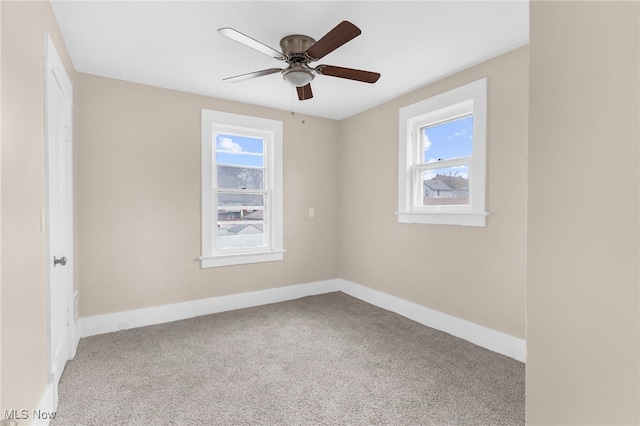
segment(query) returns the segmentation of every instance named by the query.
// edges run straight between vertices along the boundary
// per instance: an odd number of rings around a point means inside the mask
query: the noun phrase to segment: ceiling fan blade
[[[272,69],[267,69],[244,74],[230,77],[222,79],[227,82],[238,82],[247,80],[267,75],[283,71],[279,68],[270,68]]]
[[[299,100],[302,101],[307,99],[311,99],[313,96],[310,83],[309,82],[306,86],[296,87],[298,95]]]
[[[307,56],[314,60],[318,60],[339,47],[361,34],[361,30],[349,21],[343,21],[334,28],[328,33],[309,48],[306,52]]]
[[[379,73],[354,69],[328,65],[318,65],[315,70],[320,74],[364,82],[369,83],[375,83],[381,76]]]
[[[280,52],[248,36],[232,28],[225,27],[217,30],[219,34],[245,45],[264,54],[279,60],[284,60],[284,55]]]

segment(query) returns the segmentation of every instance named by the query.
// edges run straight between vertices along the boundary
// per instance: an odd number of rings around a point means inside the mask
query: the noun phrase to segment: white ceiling
[[[180,1],[166,2],[144,1],[50,1],[73,62],[77,71],[241,102],[335,119],[343,119],[458,71],[515,48],[528,42],[528,2],[522,0],[502,1],[356,1],[284,2],[262,1]],[[219,35],[217,28],[231,27],[279,51],[280,38],[292,34],[305,34],[318,40],[342,20],[349,20],[362,30],[362,34],[312,65],[327,64],[378,72],[383,74],[377,83],[370,84],[319,75],[312,83],[314,98],[303,102],[298,101],[294,89],[277,74],[235,83],[222,82],[222,78],[269,68],[283,68],[286,64]]]

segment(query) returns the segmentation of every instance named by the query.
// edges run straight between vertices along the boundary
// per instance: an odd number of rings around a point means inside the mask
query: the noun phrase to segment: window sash
[[[248,264],[283,260],[284,251],[283,242],[282,163],[283,159],[282,134],[283,126],[281,121],[211,110],[203,109],[201,122],[202,148],[201,160],[202,164],[201,180],[202,200],[201,250],[200,263],[202,268]],[[265,144],[263,154],[263,167],[256,167],[264,171],[262,184],[259,189],[225,188],[218,187],[218,166],[228,166],[228,164],[216,164],[216,135],[222,133],[229,135],[246,136],[262,139]],[[251,222],[255,224],[262,224],[268,243],[265,247],[247,247],[235,249],[214,250],[219,245],[215,242],[218,224],[233,222],[226,217],[218,217],[219,194],[259,194],[264,197],[264,206],[229,206],[227,210],[248,208],[263,211],[263,218]],[[240,203],[253,204],[250,200],[239,199]],[[234,186],[232,182],[222,181],[225,185]],[[253,166],[242,166],[248,169]]]
[[[212,243],[211,251],[213,255],[238,254],[256,252],[265,252],[272,251],[274,245],[272,237],[273,233],[270,227],[272,213],[270,207],[271,186],[270,173],[271,162],[269,160],[273,142],[269,132],[238,128],[230,129],[227,125],[213,124],[212,154],[213,186],[212,209],[214,213],[212,219],[213,223],[211,239]],[[218,206],[218,194],[234,194],[245,195],[258,194],[264,196],[264,206],[228,206],[227,211],[252,209],[257,210],[263,209],[263,220],[259,223],[263,223],[263,237],[264,245],[252,247],[226,248],[220,247],[218,231],[218,225],[231,222],[218,220],[218,211],[225,206]],[[232,136],[249,137],[263,140],[264,153],[252,153],[264,157],[262,167],[258,166],[232,165],[217,162],[217,153],[222,151],[217,149],[216,139],[219,133]],[[218,186],[217,178],[218,174],[217,169],[220,166],[263,170],[263,189],[222,188]]]
[[[426,171],[429,170],[461,166],[470,164],[473,156],[465,156],[463,157],[456,157],[448,159],[444,159],[439,161],[425,163],[425,162],[420,163],[414,166],[414,168]]]
[[[399,161],[398,222],[403,223],[442,224],[472,226],[486,226],[486,164],[487,78],[473,82],[399,109]],[[422,133],[426,127],[430,127],[470,115],[473,115],[473,140],[471,156],[452,158],[430,163],[425,162],[423,148],[424,140]],[[469,167],[469,198],[468,205],[424,205],[424,200],[418,198],[423,190],[422,172],[456,165],[465,165]]]
[[[213,222],[212,233],[212,251],[214,255],[219,254],[227,254],[268,251],[273,250],[273,239],[271,238],[272,232],[270,228],[271,218],[270,201],[271,191],[267,190],[254,190],[222,189],[214,188],[213,193],[213,210],[214,214],[212,218]],[[264,245],[252,247],[228,248],[219,247],[220,244],[218,232],[218,225],[235,224],[241,223],[252,224],[262,224]],[[236,205],[222,206],[218,205],[219,194],[228,194],[249,195],[253,194],[262,195],[264,198],[263,206],[241,205]],[[241,221],[226,221],[218,219],[218,215],[221,210],[230,212],[246,210],[263,211],[263,220]]]
[[[466,156],[435,162],[419,164],[413,167],[412,179],[413,196],[411,208],[413,212],[445,211],[449,210],[464,211],[471,211],[472,201],[472,164],[472,156]],[[468,204],[462,205],[431,205],[427,206],[423,205],[423,172],[431,170],[453,167],[466,166],[469,168],[469,176],[468,180],[469,190],[469,200]]]

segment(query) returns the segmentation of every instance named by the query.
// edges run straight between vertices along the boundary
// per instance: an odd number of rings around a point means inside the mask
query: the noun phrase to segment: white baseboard
[[[340,281],[336,279],[305,284],[282,287],[259,291],[210,298],[154,307],[80,318],[79,321],[81,337],[85,337],[138,327],[158,324],[190,318],[198,316],[292,300],[307,296],[339,291]]]
[[[41,398],[38,409],[34,410],[28,412],[29,420],[31,425],[44,426],[48,426],[54,414],[57,406],[54,395],[54,388],[53,383],[49,383],[46,388]]]
[[[75,356],[79,342],[80,338],[81,338],[80,333],[80,323],[78,319],[70,328],[70,342],[69,359],[73,359]]]
[[[523,362],[526,360],[526,344],[524,340],[426,307],[343,279],[335,279],[324,281],[265,290],[211,298],[161,306],[80,318],[78,324],[81,338],[132,328],[158,324],[210,314],[286,301],[308,296],[340,291],[371,304],[396,313],[422,324],[466,340],[477,345]]]
[[[340,291],[371,304],[396,313],[419,323],[463,339],[482,347],[515,359],[522,362],[526,361],[526,344],[525,340],[446,314],[406,300],[345,280],[340,280]]]

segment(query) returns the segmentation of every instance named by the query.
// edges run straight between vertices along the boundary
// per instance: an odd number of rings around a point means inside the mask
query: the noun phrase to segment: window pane
[[[251,194],[225,193],[218,195],[217,224],[218,222],[217,235],[217,249],[266,247],[266,241],[264,231],[264,194]]]
[[[223,192],[218,194],[217,203],[217,249],[229,249],[265,247],[267,243],[264,231],[264,217],[265,195],[252,193],[238,192]],[[251,190],[264,189],[264,160],[265,144],[264,139],[224,133],[216,133],[216,162],[217,184],[218,188]]]
[[[264,207],[264,194],[238,193],[218,193],[218,210],[223,209],[233,209],[238,210],[247,207]]]
[[[219,223],[217,238],[217,249],[252,248],[266,247],[266,241],[264,231],[264,222],[243,222],[234,224]]]
[[[217,166],[217,184],[218,188],[256,189],[264,189],[263,183],[264,169],[256,168],[250,168],[234,166]]]
[[[264,167],[264,140],[260,138],[256,138],[245,136],[234,135],[222,133],[216,133],[216,164],[234,165],[256,167]]]
[[[422,172],[422,198],[423,206],[438,205],[469,205],[469,169],[467,164],[462,166],[434,169]]]
[[[472,155],[473,139],[473,115],[460,118],[424,128],[422,136],[422,148],[423,154],[422,158],[425,163],[434,162],[439,160],[470,156]]]

